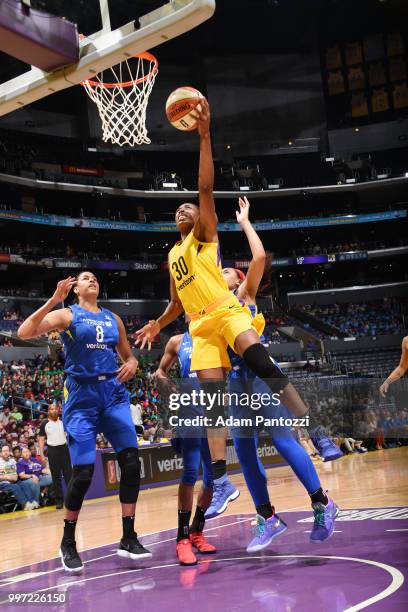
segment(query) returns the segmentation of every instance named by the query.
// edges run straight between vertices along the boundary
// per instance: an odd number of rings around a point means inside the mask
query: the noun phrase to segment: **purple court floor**
[[[8,610],[35,609],[109,612],[122,610],[181,612],[191,610],[195,612],[214,611],[268,611],[337,612],[348,610],[354,612],[365,608],[390,612],[408,610],[408,592],[404,578],[408,565],[408,508],[384,508],[376,509],[342,510],[338,519],[333,537],[324,544],[311,545],[308,538],[312,524],[309,512],[289,512],[281,514],[288,524],[288,530],[262,553],[248,555],[244,550],[250,537],[252,515],[223,516],[207,522],[206,534],[218,549],[217,555],[200,556],[199,565],[182,568],[175,561],[174,529],[142,537],[142,542],[153,551],[153,559],[133,563],[116,556],[114,543],[82,552],[85,568],[80,576],[70,576],[61,570],[59,558],[0,573],[0,603]],[[66,604],[11,605],[8,595],[18,593],[36,592],[66,595]]]

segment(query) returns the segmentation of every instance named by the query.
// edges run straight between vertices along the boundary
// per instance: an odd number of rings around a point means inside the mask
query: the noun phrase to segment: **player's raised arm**
[[[263,244],[251,223],[249,219],[249,214],[250,204],[247,198],[239,198],[239,204],[240,210],[236,212],[237,220],[246,235],[251,250],[252,258],[245,279],[238,289],[238,296],[242,298],[248,297],[251,301],[255,301],[259,286],[261,282],[264,273],[266,256]]]
[[[211,144],[210,129],[210,108],[207,101],[204,97],[201,102],[201,111],[197,110],[198,116],[198,130],[200,138],[200,150],[199,173],[198,181],[200,217],[194,229],[194,236],[199,240],[206,242],[213,242],[217,241],[217,225],[218,221],[216,213],[213,194],[214,182],[214,167]]]
[[[403,377],[408,370],[408,336],[403,338],[402,345],[402,352],[400,362],[399,364],[382,384],[380,387],[379,391],[382,397],[386,397],[388,390],[390,384]]]
[[[57,283],[57,287],[52,297],[46,303],[27,318],[20,326],[17,332],[18,337],[24,340],[40,336],[56,329],[61,332],[70,325],[72,318],[70,310],[66,308],[51,312],[52,309],[59,303],[64,301],[73,287],[77,282],[75,277],[69,277]]]
[[[154,374],[155,378],[163,378],[167,377],[170,370],[177,358],[179,346],[182,338],[182,334],[180,334],[170,338],[166,345],[164,353],[160,361],[158,368]]]
[[[148,323],[135,333],[136,340],[135,345],[137,346],[141,343],[140,349],[143,349],[148,344],[148,350],[150,350],[152,341],[156,335],[160,333],[161,330],[179,317],[184,310],[178,296],[173,277],[170,275],[170,300],[168,305],[162,315],[156,320],[150,320]]]

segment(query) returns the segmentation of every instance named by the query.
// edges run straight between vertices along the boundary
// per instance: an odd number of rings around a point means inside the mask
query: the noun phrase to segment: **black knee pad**
[[[117,454],[117,457],[121,473],[120,478],[119,498],[121,503],[136,503],[138,497],[140,486],[140,467],[139,452],[137,448],[125,448]]]
[[[252,345],[244,352],[242,357],[246,365],[272,389],[273,393],[278,393],[284,389],[289,383],[288,377],[284,374],[276,363],[272,359],[269,355],[265,347],[262,344],[258,343]]]
[[[72,471],[72,475],[68,485],[65,500],[65,506],[68,510],[75,511],[80,511],[85,496],[91,483],[94,470],[94,464],[86,464],[84,465],[74,465]]]
[[[224,398],[226,391],[226,384],[225,380],[200,380],[200,387],[204,392],[216,400],[211,404],[207,397],[205,401],[205,417],[206,417],[212,420],[211,428],[219,428],[224,426],[222,422],[217,425],[217,420],[220,416],[224,420],[226,417],[228,410],[228,405],[224,405]]]

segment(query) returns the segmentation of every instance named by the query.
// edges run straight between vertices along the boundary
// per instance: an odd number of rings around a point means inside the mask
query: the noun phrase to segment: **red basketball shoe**
[[[205,554],[211,554],[216,553],[216,547],[207,541],[204,536],[202,532],[195,532],[190,534],[190,539],[191,543],[200,553]]]
[[[192,544],[190,540],[186,538],[181,540],[177,542],[176,548],[176,552],[180,565],[187,566],[196,565],[197,561],[196,557],[192,549]]]

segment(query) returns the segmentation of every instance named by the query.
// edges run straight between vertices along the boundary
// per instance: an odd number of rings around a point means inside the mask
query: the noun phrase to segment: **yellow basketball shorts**
[[[230,361],[227,350],[229,346],[234,347],[235,341],[239,334],[254,328],[252,316],[248,307],[241,305],[235,298],[213,312],[190,322],[189,330],[193,343],[191,366],[191,371],[222,367],[226,369],[231,369]]]

